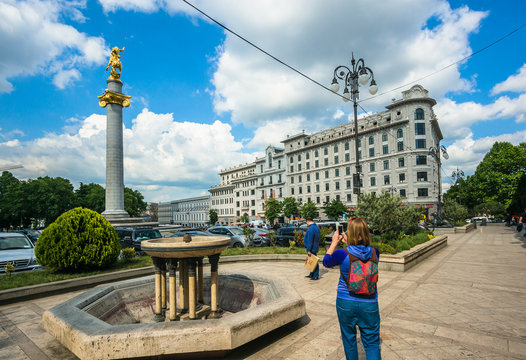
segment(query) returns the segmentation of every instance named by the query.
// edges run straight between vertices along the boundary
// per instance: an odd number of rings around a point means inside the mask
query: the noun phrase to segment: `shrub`
[[[116,232],[107,220],[98,213],[88,209],[78,207],[64,213],[42,232],[35,247],[35,254],[39,264],[61,271],[79,271],[96,269],[106,267],[117,260],[120,250],[120,244]]]
[[[121,256],[124,261],[125,262],[129,262],[136,256],[136,252],[134,248],[126,248],[121,250]]]
[[[334,229],[330,227],[321,227],[320,230],[320,236],[319,245],[320,247],[324,247],[326,242],[326,236],[334,232]]]
[[[401,239],[397,241],[396,248],[397,252],[401,252],[402,251],[411,249],[412,245],[410,239],[404,238]]]
[[[377,242],[373,243],[370,245],[380,251],[380,254],[392,254],[396,253],[396,250],[391,245],[383,243],[375,243]]]
[[[428,233],[424,231],[420,232],[419,232],[413,236],[413,241],[415,245],[423,243],[431,239]]]
[[[295,245],[299,247],[303,247],[304,245],[303,240],[305,233],[302,231],[296,231],[295,229],[294,234],[294,239]]]

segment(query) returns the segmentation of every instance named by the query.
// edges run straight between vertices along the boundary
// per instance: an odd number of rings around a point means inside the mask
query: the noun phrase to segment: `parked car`
[[[270,244],[269,231],[264,229],[257,228],[253,228],[254,233],[254,237],[252,243],[249,245],[255,247],[270,246]]]
[[[246,247],[246,241],[245,236],[242,229],[238,227],[234,226],[213,226],[209,228],[205,231],[211,235],[216,235],[227,236],[231,238],[231,242],[230,247],[238,248],[242,247]]]
[[[274,237],[276,246],[283,247],[288,247],[290,246],[289,242],[290,240],[294,240],[294,231],[298,231],[301,230],[296,227],[283,227],[278,229],[275,238]]]
[[[0,273],[5,273],[5,267],[8,261],[13,266],[15,271],[26,271],[35,270],[41,268],[37,263],[34,251],[34,245],[24,234],[18,233],[0,233]]]
[[[21,230],[14,230],[11,232],[17,233],[21,233],[25,235],[30,239],[33,244],[35,244],[39,237],[41,233],[41,230],[25,229]]]
[[[188,234],[192,236],[214,236],[210,234],[209,233],[198,230],[183,230],[181,231],[177,231],[173,233],[170,237],[184,237],[185,234]]]
[[[142,251],[141,248],[141,241],[151,239],[163,238],[159,230],[153,228],[137,227],[116,227],[115,229],[118,235],[120,243],[122,248],[133,248],[138,252]]]

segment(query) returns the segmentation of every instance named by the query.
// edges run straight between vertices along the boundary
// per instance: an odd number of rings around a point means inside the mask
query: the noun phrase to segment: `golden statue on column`
[[[108,64],[106,68],[106,70],[110,69],[110,75],[109,79],[116,80],[120,80],[120,76],[122,71],[122,65],[120,59],[120,52],[125,51],[125,46],[121,49],[117,48],[119,47],[114,47],[111,52],[110,58]]]

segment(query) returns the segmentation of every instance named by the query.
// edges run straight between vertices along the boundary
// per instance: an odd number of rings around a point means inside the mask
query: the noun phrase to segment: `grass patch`
[[[426,231],[421,231],[412,236],[408,235],[401,235],[394,239],[390,238],[375,237],[374,241],[377,239],[380,241],[373,242],[371,245],[376,248],[382,253],[395,254],[402,251],[408,250],[417,245],[428,241],[435,237]]]
[[[152,259],[148,256],[143,256],[141,257],[136,257],[128,261],[119,260],[108,267],[104,269],[85,272],[73,273],[66,273],[56,272],[49,270],[36,271],[16,273],[9,275],[0,276],[0,290],[3,290],[20,287],[40,284],[63,280],[95,275],[149,266],[152,266]]]

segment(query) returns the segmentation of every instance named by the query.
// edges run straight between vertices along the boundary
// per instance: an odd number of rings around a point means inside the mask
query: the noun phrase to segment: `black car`
[[[115,229],[118,235],[120,243],[122,248],[133,248],[137,251],[141,251],[141,241],[151,239],[163,238],[159,230],[153,228],[137,227],[116,227]]]
[[[274,237],[276,246],[283,247],[289,247],[290,245],[289,241],[294,239],[294,232],[297,231],[302,231],[296,227],[283,227],[278,229],[275,238]]]

